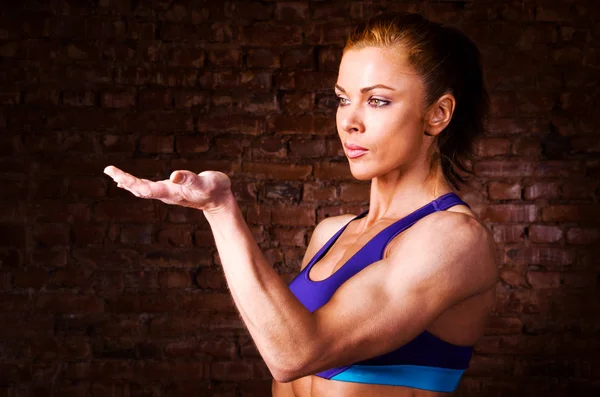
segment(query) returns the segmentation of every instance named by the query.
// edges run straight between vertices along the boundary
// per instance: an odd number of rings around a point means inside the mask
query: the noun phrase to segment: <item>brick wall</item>
[[[600,6],[593,1],[556,0],[472,1],[238,1],[26,0],[1,2],[0,29],[0,397],[48,396],[131,397],[186,396],[264,396],[269,394],[269,375],[231,304],[207,224],[199,212],[136,199],[113,186],[101,171],[110,163],[141,176],[162,180],[174,169],[221,170],[231,175],[239,202],[258,241],[272,264],[288,281],[297,270],[313,226],[326,216],[358,211],[366,206],[368,187],[351,179],[336,137],[332,88],[344,38],[352,23],[386,9],[422,11],[434,19],[457,24],[476,40],[484,54],[494,111],[485,137],[479,144],[481,159],[476,162],[477,177],[463,194],[494,233],[502,266],[497,308],[459,392],[459,396],[586,395],[600,392],[599,205],[600,151],[597,120],[599,52],[597,45]]]

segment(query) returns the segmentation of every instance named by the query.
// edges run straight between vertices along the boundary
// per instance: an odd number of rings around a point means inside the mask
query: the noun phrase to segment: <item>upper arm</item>
[[[372,264],[344,283],[336,292],[328,303],[314,312],[316,332],[311,361],[304,364],[301,375],[313,373],[374,357],[391,351],[407,343],[427,328],[440,314],[461,301],[492,288],[497,281],[497,272],[494,260],[493,240],[485,228],[472,218],[462,214],[449,214],[425,218],[409,229],[410,234],[400,239],[390,251],[388,257]]]
[[[353,215],[342,215],[333,217],[326,218],[319,223],[315,228],[310,239],[309,243],[302,261],[301,270],[305,267],[314,256],[333,235],[354,217]]]

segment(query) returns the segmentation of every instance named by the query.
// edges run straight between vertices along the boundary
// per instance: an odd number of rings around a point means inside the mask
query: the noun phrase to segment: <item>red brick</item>
[[[495,200],[517,200],[521,199],[521,195],[522,189],[520,184],[517,183],[490,182],[488,186],[488,195],[490,199]]]
[[[511,140],[504,138],[480,138],[476,143],[476,150],[478,155],[482,157],[493,157],[497,156],[506,155],[510,153],[511,144]]]
[[[494,239],[497,243],[522,243],[525,239],[525,227],[522,225],[495,225],[492,227]]]
[[[303,71],[299,71],[294,74],[294,84],[295,88],[302,91],[321,90],[325,90],[330,92],[333,88],[337,80],[337,73],[324,71],[323,72]],[[335,118],[329,115],[328,119],[331,120],[332,124],[335,122]],[[335,134],[335,129],[332,129],[331,135]]]
[[[34,232],[34,237],[37,243],[46,246],[63,246],[69,244],[69,229],[68,225],[64,224],[54,224],[46,223],[36,225]]]
[[[89,286],[90,270],[86,271],[82,269],[69,267],[69,268],[58,269],[52,273],[48,281],[47,286],[49,288],[75,288],[77,287],[84,288]]]
[[[470,376],[490,376],[493,374],[504,374],[504,376],[509,376],[513,373],[514,361],[513,359],[496,356],[484,356],[475,354],[471,359],[468,370],[466,370],[465,375]]]
[[[589,245],[597,243],[600,239],[600,230],[598,229],[574,227],[569,229],[566,236],[567,242],[574,245]]]
[[[101,98],[101,106],[108,108],[130,108],[135,106],[136,99],[135,92],[131,91],[114,91],[112,92],[106,92],[102,93]]]
[[[173,99],[172,100],[173,95],[171,90],[160,89],[143,89],[139,91],[138,99],[140,106],[144,109],[156,109],[167,108],[171,107]]]
[[[585,199],[593,199],[595,192],[596,188],[598,185],[596,181],[588,180],[573,180],[573,178],[569,178],[569,181],[563,184],[561,187],[560,197],[564,199],[570,200]]]
[[[225,278],[223,273],[221,270],[207,269],[202,268],[196,275],[195,281],[197,285],[201,288],[207,288],[217,290],[224,290],[227,286]]]
[[[315,177],[322,180],[350,180],[354,179],[350,171],[350,168],[347,162],[339,163],[328,162],[326,163],[320,163],[316,165],[315,170]]]
[[[178,90],[173,92],[173,99],[175,108],[187,108],[204,109],[208,106],[209,100],[209,95],[203,92],[191,91],[192,92]]]
[[[141,270],[143,271],[129,272],[124,273],[123,278],[124,288],[127,290],[144,290],[158,288],[158,272],[154,271],[145,271]]]
[[[244,172],[252,175],[256,178],[265,179],[288,180],[301,180],[310,175],[312,171],[312,167],[308,165],[265,163],[243,163],[242,168]]]
[[[508,248],[506,251],[506,256],[516,264],[535,265],[543,265],[568,266],[574,264],[575,260],[575,253],[571,250],[566,248],[552,247],[526,247],[522,248]]]
[[[205,337],[201,340],[193,339],[187,339],[182,341],[170,342],[165,348],[165,355],[168,357],[187,357],[191,358],[196,357],[209,357],[217,359],[234,360],[237,355],[237,347],[235,341],[230,337],[217,337]]]
[[[537,182],[529,186],[525,187],[524,191],[524,195],[525,199],[530,200],[540,199],[540,198],[544,199],[557,198],[559,194],[559,187],[558,183],[554,182]]]
[[[314,93],[290,93],[283,96],[281,105],[283,110],[288,113],[294,114],[301,113],[314,109],[315,97]]]
[[[114,200],[98,202],[94,209],[95,219],[101,221],[136,222],[150,222],[156,219],[157,214],[156,212],[155,203],[152,201],[136,198],[136,200]]]
[[[226,13],[229,17],[233,17],[237,20],[268,20],[272,18],[274,9],[274,5],[270,4],[251,2],[237,2],[226,6]]]
[[[528,158],[538,158],[541,153],[541,147],[539,138],[524,138],[519,139],[513,143],[512,153],[518,156]]]
[[[330,22],[323,23],[319,22],[320,23],[314,23],[309,26],[306,34],[305,43],[309,44],[324,45],[334,45],[343,46],[351,30],[351,26],[346,23],[333,24]]]
[[[139,114],[132,114],[127,116],[124,121],[124,131],[127,132],[137,133],[142,132],[146,133],[151,132],[163,132],[167,133],[180,132],[193,132],[193,118],[189,113],[181,112],[176,113],[161,111],[157,111],[155,112],[147,112]]]
[[[140,138],[140,151],[144,153],[173,153],[174,149],[174,137],[170,136],[145,136]]]
[[[214,148],[218,154],[224,157],[232,157],[236,158],[242,155],[245,147],[247,147],[249,144],[247,140],[242,139],[238,138],[217,138],[215,141]]]
[[[254,378],[254,366],[251,361],[247,360],[242,361],[238,360],[239,361],[225,362],[215,362],[210,365],[210,373],[211,379],[222,381],[235,381],[250,380]]]
[[[268,120],[268,130],[279,135],[282,134],[320,135],[330,135],[335,132],[335,120],[330,117],[306,115],[308,116],[296,116],[292,117],[288,116],[276,116]]]
[[[254,49],[249,49],[246,58],[246,65],[251,68],[280,68],[280,58],[279,54],[274,52],[270,49],[264,48],[258,48]]]
[[[63,292],[59,293],[47,293],[38,297],[36,301],[36,308],[41,312],[64,313],[100,313],[104,312],[104,302],[100,299],[94,296],[86,295],[79,295],[72,293]]]
[[[321,202],[334,201],[337,197],[336,188],[332,186],[327,186],[322,184],[312,183],[305,183],[303,191],[302,201],[309,202],[317,201]]]
[[[500,270],[500,279],[506,284],[513,287],[523,287],[527,285],[524,278],[522,274],[514,270],[506,269]]]
[[[527,271],[527,282],[534,288],[555,288],[559,287],[561,283],[560,279],[561,279],[559,272],[547,272],[531,271]]]
[[[57,249],[53,248],[51,249],[38,249],[33,251],[32,258],[32,264],[38,266],[51,268],[52,267],[64,267],[67,263],[68,252],[67,249]]]
[[[169,60],[169,64],[175,66],[180,66],[197,68],[201,68],[204,66],[205,58],[205,54],[203,49],[199,47],[195,46],[181,45],[176,47],[171,50]]]
[[[219,67],[223,67],[240,68],[242,65],[242,51],[238,48],[233,48],[229,46],[221,48],[211,48],[208,54],[208,60],[210,64]]]
[[[227,132],[247,134],[254,135],[258,135],[264,133],[264,122],[261,118],[241,117],[225,117],[221,118],[207,117],[198,117],[197,127],[199,132],[217,132],[222,133]]]
[[[558,227],[554,226],[538,225],[532,225],[529,229],[529,238],[531,242],[538,243],[554,243],[560,241],[562,238],[563,234],[562,230]]]
[[[315,57],[314,48],[310,47],[302,47],[300,48],[296,48],[285,51],[282,55],[282,59],[281,64],[284,69],[297,70],[313,70],[315,67]]]
[[[290,21],[299,21],[306,20],[308,16],[308,4],[301,2],[288,2],[284,3],[275,3],[275,16],[277,20]]]
[[[121,227],[120,238],[120,242],[124,244],[149,244],[153,242],[153,229],[152,225],[125,225]]]
[[[600,218],[600,208],[596,205],[583,204],[579,205],[550,205],[542,209],[541,220],[547,222],[570,222],[593,223],[595,224],[599,222]]]
[[[100,137],[100,142],[103,152],[108,153],[113,153],[124,152],[128,153],[133,151],[135,148],[135,137],[131,135],[114,135],[111,134]]]
[[[217,89],[244,89],[266,93],[271,90],[272,80],[272,72],[263,70],[247,70],[242,72],[224,71],[215,73],[212,88]]]
[[[240,394],[241,397],[258,397],[265,396],[271,393],[272,380],[272,376],[264,364],[260,364],[260,371],[262,375],[258,376],[263,380],[252,380],[239,382]]]
[[[275,228],[272,232],[273,240],[278,242],[282,246],[287,246],[306,247],[306,228]]]
[[[298,45],[302,44],[303,38],[302,30],[299,26],[287,24],[281,24],[277,25],[272,23],[256,23],[251,26],[243,27],[241,35],[243,44],[250,46],[265,46],[267,47],[275,45]]]
[[[315,213],[314,209],[303,207],[286,207],[284,208],[273,208],[272,213],[272,218],[275,225],[304,226],[315,226]]]
[[[106,196],[108,181],[104,178],[78,177],[72,177],[69,182],[69,189],[68,187],[69,194],[78,196],[79,197],[102,197]]]
[[[475,163],[475,174],[481,177],[498,178],[521,178],[531,176],[534,170],[534,163],[530,162],[515,160],[510,160],[486,160]]]
[[[497,222],[501,223],[506,222],[515,222],[519,223],[524,222],[535,222],[538,217],[538,208],[534,205],[503,204],[494,204],[494,205],[483,206],[479,215],[485,221]]]
[[[189,271],[181,270],[172,270],[168,271],[163,271],[159,272],[158,277],[158,283],[160,287],[167,288],[189,288],[191,285],[191,277]]]
[[[333,156],[335,157],[340,156],[344,156],[345,155],[344,150],[339,139],[330,139],[332,140],[327,140],[327,156]]]
[[[110,383],[92,383],[90,389],[91,397],[101,397],[105,396],[118,397],[125,397],[129,395],[129,385],[122,383]]]
[[[341,61],[342,53],[342,47],[327,47],[319,49],[318,54],[318,70],[323,71],[327,71],[336,72],[338,69]]]
[[[319,157],[323,157],[325,154],[325,140],[303,140],[301,141],[290,141],[290,154],[304,158]]]
[[[59,92],[57,89],[47,88],[39,88],[35,90],[28,91],[24,97],[24,103],[28,104],[46,106],[55,106],[59,104]]]
[[[583,172],[583,166],[581,162],[565,161],[542,161],[537,164],[535,172],[535,175],[541,177],[566,177],[581,176]]]
[[[282,158],[286,157],[288,152],[287,148],[287,144],[285,140],[279,137],[261,137],[257,142],[252,144],[252,150],[253,158],[264,158],[268,159],[277,158]]]
[[[29,288],[38,289],[44,286],[47,282],[49,278],[49,273],[47,270],[38,268],[28,268],[26,269],[16,269],[12,271],[13,279],[13,284],[14,288],[19,289],[24,288],[22,289]]]
[[[565,287],[576,288],[583,288],[588,289],[593,288],[597,285],[597,281],[594,277],[590,277],[589,273],[583,272],[568,272],[562,273],[562,282]]]

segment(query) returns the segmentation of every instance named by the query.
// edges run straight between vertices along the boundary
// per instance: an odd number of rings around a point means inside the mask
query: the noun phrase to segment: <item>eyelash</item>
[[[385,100],[377,98],[371,98],[373,97],[369,98],[368,102],[372,107],[377,108],[382,108],[390,104],[390,101]],[[344,106],[346,105],[342,102],[347,100],[348,99],[340,96],[337,96],[339,106]],[[373,105],[372,102],[376,101],[380,103],[379,105]]]

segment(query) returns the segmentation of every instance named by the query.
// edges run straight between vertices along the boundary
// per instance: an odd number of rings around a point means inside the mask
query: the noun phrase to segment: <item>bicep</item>
[[[493,279],[489,269],[486,248],[481,248],[482,236],[475,234],[462,236],[456,231],[454,235],[448,231],[447,236],[435,242],[416,239],[406,239],[410,244],[398,243],[389,257],[368,266],[346,282],[338,289],[329,302],[315,312],[317,342],[314,356],[315,362],[309,365],[308,373],[353,363],[389,352],[407,343],[421,333],[442,313],[462,300],[489,286]],[[415,235],[419,233],[415,226]]]

